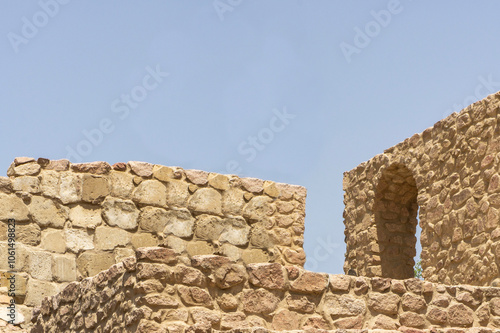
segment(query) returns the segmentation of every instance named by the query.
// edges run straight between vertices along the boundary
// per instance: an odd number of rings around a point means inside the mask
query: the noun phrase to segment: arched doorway
[[[414,276],[414,259],[416,251],[416,231],[418,210],[417,197],[417,187],[413,176],[410,170],[405,166],[401,164],[393,164],[384,170],[376,188],[374,207],[373,208],[378,241],[380,248],[380,261],[382,276],[400,279],[410,278]]]

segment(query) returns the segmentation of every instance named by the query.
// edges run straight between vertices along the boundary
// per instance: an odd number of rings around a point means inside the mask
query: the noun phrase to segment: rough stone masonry
[[[0,244],[1,293],[13,275],[16,282],[16,305],[25,318],[23,324],[34,333],[45,332],[209,332],[213,331],[256,332],[301,330],[311,332],[334,331],[362,333],[368,330],[411,333],[497,332],[500,327],[500,295],[498,266],[500,262],[500,128],[498,124],[500,97],[498,92],[441,121],[344,174],[345,204],[344,218],[347,249],[344,269],[359,276],[324,274],[304,270],[303,241],[306,191],[304,187],[139,162],[117,163],[112,166],[104,162],[72,164],[65,160],[16,158],[5,177],[0,177]],[[422,229],[421,241],[424,281],[413,278],[417,217]],[[14,270],[8,267],[8,220],[16,220],[16,257]],[[0,302],[9,301],[5,294],[0,294]],[[8,325],[7,331],[18,330]]]

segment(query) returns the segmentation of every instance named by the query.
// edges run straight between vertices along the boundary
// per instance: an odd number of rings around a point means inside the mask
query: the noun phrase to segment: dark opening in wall
[[[375,224],[377,229],[377,235],[380,246],[380,261],[382,276],[400,279],[410,278],[414,276],[414,258],[416,254],[416,231],[418,210],[417,197],[417,189],[415,181],[411,172],[408,168],[401,164],[394,164],[384,170],[376,189],[374,207]]]

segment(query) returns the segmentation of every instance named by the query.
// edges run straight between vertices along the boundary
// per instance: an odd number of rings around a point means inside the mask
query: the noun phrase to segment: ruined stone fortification
[[[500,258],[500,108],[500,94],[497,93],[445,118],[423,132],[409,138],[344,174],[345,205],[344,218],[347,247],[344,271],[355,270],[359,275],[404,278],[412,277],[415,252],[417,213],[422,231],[421,236],[423,277],[428,281],[449,284],[498,285]]]
[[[112,166],[104,162],[72,164],[64,160],[17,158],[0,182],[0,267],[5,274],[0,281],[3,287],[8,276],[15,275],[17,307],[25,316],[31,332],[207,332],[212,331],[257,332],[296,330],[315,332],[330,330],[359,333],[373,330],[411,333],[428,332],[494,332],[500,325],[500,290],[497,285],[500,250],[500,130],[497,126],[500,102],[500,94],[495,94],[443,120],[344,174],[346,254],[345,271],[358,276],[317,273],[304,270],[305,255],[303,249],[305,191],[303,187],[138,162],[118,163]],[[16,265],[13,273],[7,273],[7,219],[16,219]],[[417,214],[422,228],[422,260],[425,282],[412,278],[415,251]],[[0,295],[0,302],[8,301],[5,295]]]

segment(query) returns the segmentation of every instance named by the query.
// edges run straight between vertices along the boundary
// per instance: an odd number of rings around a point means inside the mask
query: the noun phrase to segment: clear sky
[[[0,132],[1,147],[0,166],[3,176],[15,156],[44,157],[54,159],[69,157],[72,162],[104,160],[110,163],[133,160],[258,178],[302,185],[308,189],[305,241],[308,269],[341,274],[344,255],[342,173],[416,133],[422,131],[447,115],[500,89],[500,1],[357,1],[307,0],[126,1],[66,0],[4,1],[0,3],[0,97],[2,114]]]

